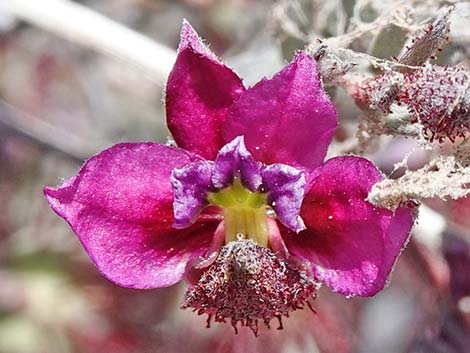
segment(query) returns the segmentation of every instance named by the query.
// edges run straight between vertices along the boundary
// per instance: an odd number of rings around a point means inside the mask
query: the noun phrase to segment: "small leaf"
[[[388,59],[399,54],[405,43],[406,39],[406,32],[404,28],[398,26],[393,24],[390,24],[385,27],[382,30],[375,38],[373,42],[369,51],[371,55],[379,58]]]

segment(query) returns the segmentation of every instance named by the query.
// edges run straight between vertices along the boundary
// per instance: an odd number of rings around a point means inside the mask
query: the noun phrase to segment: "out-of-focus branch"
[[[435,197],[456,199],[470,195],[470,190],[467,185],[470,185],[470,168],[467,161],[459,160],[459,158],[453,155],[446,155],[437,157],[422,168],[415,171],[408,171],[401,177],[395,180],[389,179],[385,179],[373,186],[368,196],[368,200],[372,203],[376,205],[394,210],[402,203],[411,200],[415,200],[419,201]]]
[[[75,135],[70,132],[56,127],[39,118],[33,116],[29,116],[25,113],[15,108],[2,100],[0,100],[0,127],[13,131],[18,134],[34,141],[44,148],[61,153],[76,161],[81,162],[98,151],[100,146],[94,146],[85,140]]]
[[[116,57],[144,70],[148,74],[149,78],[159,83],[164,83],[170,71],[175,59],[175,52],[171,49],[156,42],[126,27],[115,22],[96,12],[81,5],[68,0],[43,0],[39,1],[23,0],[1,0],[0,5],[0,12],[5,12],[25,21],[72,41],[91,48],[97,51]]]

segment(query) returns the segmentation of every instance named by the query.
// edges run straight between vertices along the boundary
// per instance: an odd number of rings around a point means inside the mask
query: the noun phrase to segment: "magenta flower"
[[[397,257],[406,242],[413,223],[413,211],[400,207],[393,213],[364,201],[372,185],[382,179],[380,172],[366,159],[352,156],[338,157],[323,161],[337,124],[335,109],[322,88],[316,63],[303,52],[298,52],[293,61],[270,80],[264,79],[253,87],[245,89],[240,78],[216,58],[204,45],[190,25],[184,22],[177,60],[168,80],[166,98],[168,125],[179,148],[153,143],[121,143],[89,159],[77,174],[57,188],[45,187],[44,192],[52,209],[67,221],[79,238],[92,261],[104,276],[119,285],[132,288],[150,288],[170,286],[184,278],[191,284],[183,304],[220,321],[230,320],[235,327],[238,322],[257,331],[258,319],[268,325],[271,318],[284,315],[307,304],[314,295],[319,281],[326,283],[332,290],[347,295],[371,296],[383,289]]]

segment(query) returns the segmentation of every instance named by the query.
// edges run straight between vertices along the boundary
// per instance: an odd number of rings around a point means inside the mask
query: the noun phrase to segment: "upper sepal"
[[[267,164],[282,163],[301,169],[308,174],[322,163],[337,125],[337,118],[335,109],[331,101],[322,88],[317,65],[313,59],[303,52],[298,52],[291,63],[269,80],[264,79],[248,90],[229,108],[226,122],[223,126],[223,130],[225,141],[229,141],[238,136],[243,135],[248,149],[253,155],[255,159]]]
[[[167,124],[178,146],[195,153],[209,160],[213,160],[224,143],[221,133],[222,126],[226,118],[227,110],[232,104],[244,91],[244,87],[240,78],[230,69],[219,61],[215,55],[206,47],[198,35],[188,22],[184,21],[182,26],[180,43],[176,62],[169,76],[166,89],[166,102]]]

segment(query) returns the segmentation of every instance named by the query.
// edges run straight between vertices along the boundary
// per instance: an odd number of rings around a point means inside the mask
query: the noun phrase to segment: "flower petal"
[[[337,124],[336,111],[331,101],[322,89],[317,66],[312,58],[299,51],[293,62],[270,80],[265,79],[246,91],[229,109],[226,122],[223,127],[224,141],[229,141],[238,136],[243,135],[248,149],[256,159],[267,164],[284,163],[302,169],[307,172],[321,164],[325,156]]]
[[[208,247],[217,223],[209,221],[197,224],[184,230],[176,230],[171,227],[173,220],[173,193],[170,181],[171,169],[196,161],[199,157],[179,149],[153,143],[125,143],[116,145],[89,159],[76,176],[64,182],[62,186],[55,189],[46,187],[44,193],[54,211],[68,222],[79,238],[92,261],[103,275],[112,281],[124,287],[141,288],[149,288],[169,286],[182,278],[187,262],[203,253]]]
[[[244,90],[241,79],[230,69],[221,63],[215,56],[203,43],[189,23],[184,21],[181,33],[181,39],[177,59],[168,80],[166,91],[167,124],[178,146],[200,155],[207,159],[214,159],[218,151],[224,144],[221,134],[221,126],[225,119],[228,107],[237,99]]]
[[[372,296],[385,287],[387,279],[400,252],[407,242],[414,219],[412,210],[400,207],[394,214],[388,210],[374,206],[365,200],[373,184],[382,179],[380,172],[366,159],[348,156],[334,158],[328,161],[319,169],[302,206],[301,215],[308,229],[297,235],[285,234],[285,240],[290,252],[311,262],[315,276],[326,284],[333,290],[346,295]]]
[[[218,189],[222,189],[232,184],[235,177],[239,176],[243,185],[253,192],[257,191],[262,182],[261,173],[262,163],[255,161],[251,154],[248,151],[245,146],[243,137],[239,136],[224,146],[219,152],[216,158],[212,179],[213,186]]]
[[[306,228],[302,219],[299,215],[304,196],[306,183],[304,173],[293,167],[283,164],[278,163],[267,166],[262,170],[263,184],[268,194],[268,202],[274,210],[280,221],[287,227],[297,233]]]
[[[207,197],[209,192],[213,190],[211,181],[211,177],[213,170],[213,162],[203,160],[188,164],[181,168],[174,169],[171,176],[171,181],[174,192],[174,198],[173,207],[175,219],[174,227],[180,229],[188,227],[195,222],[197,217],[204,207],[208,205]]]

